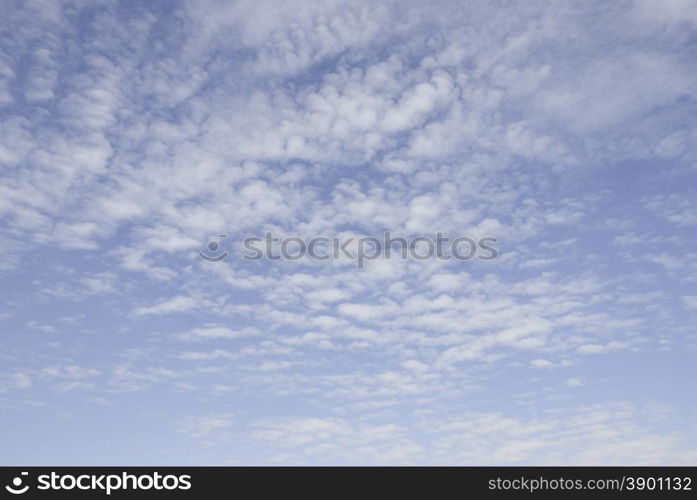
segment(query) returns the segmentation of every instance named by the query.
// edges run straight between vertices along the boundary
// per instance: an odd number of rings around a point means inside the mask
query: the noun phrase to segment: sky
[[[697,240],[697,4],[696,0],[539,2],[189,1],[7,1],[0,5],[0,463],[6,465],[220,465],[253,464],[672,465],[697,463]],[[495,260],[374,259],[359,270],[351,260],[244,260],[242,239],[268,232],[282,236],[377,236],[386,231],[407,238],[443,234],[497,238]],[[216,263],[199,258],[213,240],[230,256]]]

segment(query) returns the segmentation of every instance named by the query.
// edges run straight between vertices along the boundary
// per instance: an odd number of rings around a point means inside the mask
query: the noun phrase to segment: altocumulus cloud
[[[695,379],[697,248],[695,242],[697,70],[694,55],[697,3],[690,0],[594,2],[314,2],[296,1],[86,2],[66,1],[3,1],[0,9],[0,235],[2,285],[0,390],[2,462],[109,463],[144,463],[559,463],[695,463]],[[375,258],[359,272],[351,262],[248,262],[238,257],[233,242],[265,232],[299,237],[392,234],[408,237],[437,233],[498,238],[499,257],[490,263]],[[232,255],[220,263],[203,262],[196,254],[221,233]]]

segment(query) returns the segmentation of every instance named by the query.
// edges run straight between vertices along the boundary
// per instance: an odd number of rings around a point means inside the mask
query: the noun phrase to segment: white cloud
[[[181,426],[181,432],[189,436],[196,438],[205,438],[213,434],[219,434],[226,431],[232,427],[233,423],[233,415],[229,413],[215,414],[186,418]]]
[[[187,312],[201,307],[202,303],[199,299],[189,296],[180,295],[171,298],[162,300],[150,307],[139,307],[134,310],[134,314],[138,316],[153,315],[162,315]]]
[[[179,334],[178,338],[185,341],[198,340],[232,339],[259,335],[260,333],[256,328],[246,328],[238,330],[233,330],[225,326],[207,325],[200,328],[195,328],[186,332]]]

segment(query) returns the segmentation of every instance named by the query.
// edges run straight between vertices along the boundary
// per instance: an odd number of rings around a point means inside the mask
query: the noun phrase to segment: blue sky
[[[13,464],[697,464],[696,332],[697,316],[697,127],[697,1],[603,2],[179,2],[5,1],[0,8],[0,275],[0,463]],[[447,235],[496,236],[500,255],[494,262],[378,259],[361,271],[350,261],[249,262],[241,258],[243,237],[265,233],[306,236]],[[196,255],[220,233],[227,260],[210,264]]]

